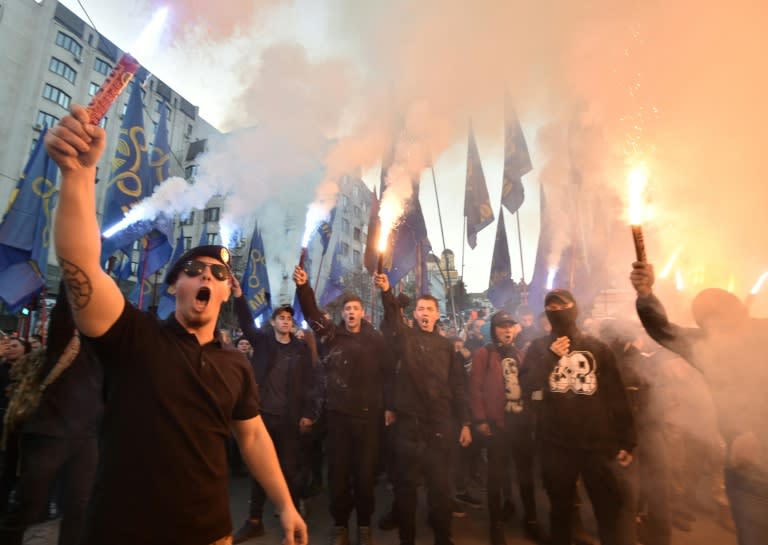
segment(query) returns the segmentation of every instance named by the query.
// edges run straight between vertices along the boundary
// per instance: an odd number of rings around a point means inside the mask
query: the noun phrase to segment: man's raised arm
[[[82,107],[73,104],[71,112],[46,134],[45,143],[48,153],[58,165],[62,174],[62,180],[55,221],[54,239],[55,249],[78,330],[88,336],[97,337],[102,335],[116,322],[124,307],[124,299],[116,284],[100,267],[101,240],[96,213],[95,184],[96,165],[105,148],[105,130],[89,123],[87,111]]]

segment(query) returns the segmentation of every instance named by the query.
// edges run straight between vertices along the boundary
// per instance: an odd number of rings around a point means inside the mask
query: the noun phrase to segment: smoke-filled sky
[[[359,168],[373,184],[393,125],[423,146],[434,159],[448,247],[460,258],[468,120],[472,119],[495,214],[498,210],[503,163],[504,93],[516,107],[532,154],[534,170],[524,178],[528,198],[521,211],[526,277],[532,273],[538,225],[539,181],[552,208],[547,218],[557,246],[581,241],[594,248],[593,233],[603,233],[598,251],[615,251],[608,260],[614,287],[625,287],[632,251],[629,229],[615,229],[614,221],[622,219],[627,164],[643,159],[650,169],[649,198],[654,214],[645,225],[649,257],[660,268],[677,248],[682,248],[676,267],[686,283],[730,287],[743,296],[767,265],[768,230],[763,210],[768,197],[763,132],[768,123],[768,81],[764,57],[767,45],[768,10],[757,1],[738,0],[732,2],[601,0],[569,2],[545,0],[539,2],[438,0],[362,2],[354,0],[232,0],[221,2],[170,0],[173,22],[164,49],[141,62],[200,108],[202,116],[223,130],[240,129],[227,136],[232,153],[217,149],[208,168],[209,177],[232,193],[230,215],[234,222],[274,197],[298,211],[310,203],[322,164],[330,175]],[[100,31],[126,49],[161,1],[81,0]],[[487,288],[495,224],[480,232],[476,250],[467,250],[465,276],[470,292]],[[433,249],[442,250],[431,175],[424,171],[421,195]],[[515,221],[507,217],[514,278],[520,277]],[[63,1],[77,13],[83,13],[74,0]],[[580,184],[573,183],[573,171],[580,174]]]

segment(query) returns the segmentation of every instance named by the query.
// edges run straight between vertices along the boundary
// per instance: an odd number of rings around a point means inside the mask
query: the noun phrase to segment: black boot
[[[241,528],[237,531],[233,537],[233,544],[241,543],[255,537],[263,536],[265,532],[263,522],[260,518],[248,518]]]

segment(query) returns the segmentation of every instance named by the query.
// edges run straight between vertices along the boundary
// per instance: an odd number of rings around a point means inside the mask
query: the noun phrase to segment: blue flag
[[[0,297],[8,306],[14,312],[40,291],[45,284],[53,209],[57,191],[56,187],[57,167],[48,155],[43,145],[46,129],[41,134],[32,152],[22,175],[17,184],[8,209],[0,225]]]
[[[494,216],[490,204],[490,200],[473,130],[470,124],[468,140],[468,150],[464,207],[464,214],[466,221],[467,240],[470,248],[475,249],[477,242],[477,233],[493,222]]]
[[[115,155],[112,161],[112,172],[106,193],[104,213],[102,224],[103,228],[108,228],[122,220],[125,214],[133,204],[150,195],[150,167],[147,154],[148,148],[144,127],[143,109],[141,89],[138,80],[134,80],[131,93],[121,127]],[[109,256],[105,252],[109,248],[103,248],[102,257]],[[121,248],[128,248],[125,243]],[[135,239],[126,242],[132,243]]]
[[[166,285],[164,283],[163,286],[161,296],[158,305],[158,309],[157,313],[159,318],[166,319],[175,309],[176,300],[174,295],[169,293]],[[170,261],[172,264],[179,260],[184,253],[184,231],[181,227],[177,240],[176,246]]]
[[[254,229],[246,266],[241,283],[243,294],[254,319],[263,314],[268,319],[271,312],[269,298],[270,288],[263,240],[257,224]]]
[[[390,284],[395,285],[407,274],[415,268],[419,260],[417,249],[421,243],[423,253],[428,254],[431,250],[431,245],[428,239],[426,225],[420,205],[418,193],[419,187],[415,185],[412,198],[401,221],[392,234],[392,254],[391,265],[387,272]]]
[[[347,272],[341,263],[340,258],[341,253],[338,244],[334,251],[329,277],[325,284],[324,289],[319,301],[320,306],[324,307],[342,295],[346,289],[344,285],[344,276]]]
[[[328,247],[332,236],[332,230],[335,219],[336,211],[336,206],[331,210],[329,220],[322,222],[318,228],[319,233],[322,246],[322,255],[324,256],[327,252]]]
[[[208,226],[207,222],[203,222],[203,225],[199,240],[198,246],[202,246],[209,245],[208,238]]]
[[[509,107],[505,127],[505,157],[502,190],[502,203],[511,213],[515,213],[524,201],[524,188],[522,182],[522,177],[532,170],[532,164],[523,132],[518,120],[513,110]]]
[[[151,300],[151,293],[152,287],[149,281],[152,275],[159,271],[168,261],[172,253],[172,249],[165,236],[156,231],[153,231],[142,240],[142,247],[136,273],[137,282],[128,299],[137,306],[141,299],[141,309],[145,310],[149,308]]]
[[[508,242],[504,219],[503,209],[500,207],[494,250],[492,260],[488,292],[488,298],[496,308],[502,308],[505,304],[513,299],[517,294],[517,289],[516,284],[511,277],[511,261],[508,246]]]

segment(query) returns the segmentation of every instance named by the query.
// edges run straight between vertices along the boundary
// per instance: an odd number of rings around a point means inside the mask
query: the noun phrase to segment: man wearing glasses
[[[56,221],[55,247],[78,329],[94,348],[104,367],[108,388],[102,436],[101,459],[82,544],[157,544],[202,545],[231,543],[231,523],[228,503],[226,441],[233,430],[248,468],[268,493],[280,514],[287,545],[307,543],[306,526],[293,505],[270,438],[260,415],[255,383],[250,365],[241,353],[221,343],[216,327],[221,305],[229,299],[231,288],[228,251],[222,246],[202,246],[189,251],[169,269],[166,280],[177,300],[174,314],[164,323],[128,304],[115,283],[100,267],[99,229],[96,218],[94,179],[96,166],[105,146],[105,131],[89,123],[86,109],[74,105],[71,113],[45,135],[46,148],[63,173]]]

